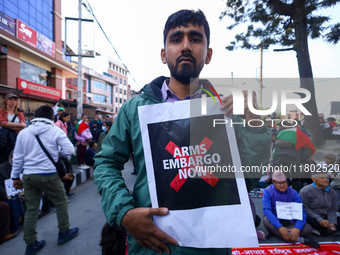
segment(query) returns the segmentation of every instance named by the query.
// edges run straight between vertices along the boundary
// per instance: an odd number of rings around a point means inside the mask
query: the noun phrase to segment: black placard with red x
[[[224,119],[223,115],[210,115],[205,116],[148,124],[148,128],[156,186],[156,190],[159,207],[166,207],[172,210],[179,210],[192,209],[212,206],[231,205],[240,204],[240,200],[234,173],[205,173],[195,174],[191,169],[191,176],[187,172],[189,168],[168,167],[164,169],[164,160],[176,158],[189,163],[189,157],[204,156],[208,159],[214,154],[218,154],[220,157],[219,166],[233,166],[231,154],[231,150],[237,148],[230,148],[225,126],[223,125],[217,125],[213,128],[213,119]],[[195,155],[181,154],[175,153],[175,150],[182,152],[182,147],[199,146],[203,144],[206,152],[201,151]],[[216,166],[216,163],[211,162],[210,164],[204,164],[203,166]],[[179,174],[179,169],[182,169],[182,174]],[[191,168],[196,168],[192,164]],[[187,174],[183,176],[183,172]]]

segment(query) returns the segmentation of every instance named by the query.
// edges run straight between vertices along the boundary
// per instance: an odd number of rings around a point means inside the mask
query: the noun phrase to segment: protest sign
[[[17,195],[23,192],[25,190],[23,189],[17,189],[13,187],[13,180],[11,179],[6,179],[4,182],[6,190],[7,196],[9,199],[13,196]]]
[[[303,214],[302,203],[290,202],[284,202],[276,201],[276,207],[277,215],[278,219],[289,220],[303,220]]]
[[[154,216],[154,223],[166,233],[178,241],[181,246],[203,248],[253,247],[258,245],[253,219],[250,208],[248,195],[242,173],[238,171],[241,167],[233,126],[221,125],[213,126],[213,120],[224,118],[223,112],[213,105],[212,101],[208,100],[207,114],[202,116],[200,112],[200,99],[173,102],[139,107],[139,115],[150,195],[153,208],[165,207],[169,208],[169,214],[165,216]],[[219,172],[218,169],[227,169],[233,166],[236,171]],[[190,111],[197,108],[197,111]]]

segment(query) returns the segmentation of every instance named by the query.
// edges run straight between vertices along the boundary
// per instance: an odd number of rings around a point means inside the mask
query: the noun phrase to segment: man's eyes
[[[202,41],[202,39],[197,37],[195,37],[191,39],[190,38],[191,42],[198,43]],[[172,40],[172,43],[179,43],[183,40],[180,38],[176,38]]]

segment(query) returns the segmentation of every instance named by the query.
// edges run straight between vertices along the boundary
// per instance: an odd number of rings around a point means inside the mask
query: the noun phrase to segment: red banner
[[[55,43],[43,35],[37,32],[33,29],[18,19],[17,20],[17,37],[22,40],[34,47],[37,48],[43,52],[44,52],[53,57],[55,57]]]
[[[262,254],[266,255],[267,254],[298,255],[316,255],[314,254],[323,255],[329,255],[340,254],[340,243],[330,243],[320,243],[321,249],[316,249],[311,247],[303,244],[289,245],[282,244],[264,245],[259,245],[261,246],[256,248],[236,249],[232,249],[232,255],[241,255],[248,254],[246,255],[258,254]]]
[[[35,83],[25,80],[18,78],[17,79],[17,88],[23,90],[23,93],[32,95],[39,96],[46,98],[54,99],[55,100],[59,100],[61,97],[61,91],[50,87],[45,86]]]

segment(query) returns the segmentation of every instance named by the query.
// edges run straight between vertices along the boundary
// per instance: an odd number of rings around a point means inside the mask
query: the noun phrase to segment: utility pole
[[[78,16],[78,73],[77,92],[77,119],[80,119],[83,112],[83,83],[82,74],[83,76],[82,69],[82,28],[81,30],[82,24],[82,0],[78,0],[79,15]]]
[[[233,87],[233,72],[231,72],[231,84]]]
[[[263,46],[261,45],[259,49],[260,51],[260,66],[259,83],[259,91],[260,99],[259,97],[260,107],[262,107],[262,100],[263,84],[262,76],[263,74]]]

